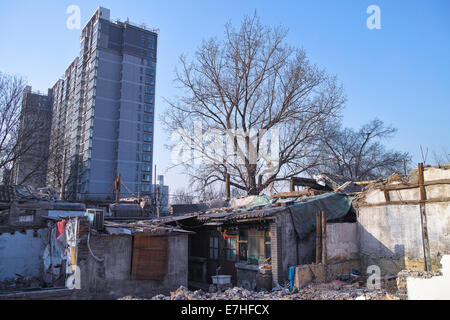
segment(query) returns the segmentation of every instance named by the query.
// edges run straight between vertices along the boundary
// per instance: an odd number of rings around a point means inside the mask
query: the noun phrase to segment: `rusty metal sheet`
[[[163,236],[139,235],[134,236],[132,268],[132,278],[138,280],[162,280],[167,273],[168,269],[168,241],[167,237]]]

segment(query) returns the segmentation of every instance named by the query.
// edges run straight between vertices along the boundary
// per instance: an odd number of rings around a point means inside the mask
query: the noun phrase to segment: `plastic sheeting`
[[[316,228],[316,215],[318,211],[325,211],[327,220],[331,220],[343,217],[348,213],[351,207],[351,201],[345,194],[337,193],[327,193],[317,196],[308,198],[304,198],[304,202],[299,202],[289,207],[293,221],[294,227],[298,236],[302,239],[308,234]]]

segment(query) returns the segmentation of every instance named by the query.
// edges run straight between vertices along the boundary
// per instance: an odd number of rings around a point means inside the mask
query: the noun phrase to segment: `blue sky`
[[[204,38],[215,36],[222,37],[225,23],[229,21],[237,25],[245,14],[252,14],[256,9],[264,24],[273,25],[281,24],[289,29],[288,43],[305,50],[312,61],[338,77],[344,85],[348,100],[344,114],[344,125],[356,128],[376,117],[398,128],[397,136],[388,142],[388,147],[410,152],[415,163],[421,160],[419,145],[429,149],[428,162],[433,162],[431,151],[450,150],[450,1],[407,1],[403,0],[389,1],[374,0],[286,1],[205,1],[196,0],[186,1],[95,1],[57,0],[47,1],[1,0],[0,5],[0,71],[23,75],[35,90],[45,91],[55,83],[79,51],[80,30],[71,30],[66,27],[67,7],[74,4],[81,8],[81,26],[85,24],[99,5],[111,9],[112,18],[126,19],[160,29],[159,40],[156,93],[157,116],[166,106],[162,98],[169,98],[176,94],[173,81],[175,68],[180,54],[192,54]],[[170,161],[169,154],[163,147],[168,138],[160,125],[156,122],[154,159],[160,175]],[[374,4],[381,8],[381,30],[370,30],[366,27],[367,7]],[[177,169],[166,172],[166,182],[173,191],[187,183],[181,176]]]

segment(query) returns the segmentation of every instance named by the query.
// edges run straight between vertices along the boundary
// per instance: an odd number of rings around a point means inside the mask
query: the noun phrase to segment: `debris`
[[[332,281],[333,286],[335,290],[338,290],[342,288],[345,284],[346,283],[342,283],[344,282],[337,280],[333,280],[335,281]]]
[[[360,287],[357,283],[349,285],[337,280],[329,283],[312,283],[301,289],[297,289],[290,293],[288,285],[284,286],[278,285],[271,291],[262,290],[260,291],[253,291],[238,287],[229,288],[221,292],[205,292],[201,290],[191,291],[184,287],[179,288],[168,296],[160,295],[154,296],[151,300],[398,300],[402,299],[395,293],[387,292],[384,290],[371,290]],[[335,289],[336,285],[340,289]]]

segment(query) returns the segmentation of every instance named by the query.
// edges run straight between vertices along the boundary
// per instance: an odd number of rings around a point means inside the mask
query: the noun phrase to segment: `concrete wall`
[[[35,234],[33,230],[26,230],[26,234],[16,232],[12,235],[9,233],[0,234],[0,282],[14,280],[19,277],[15,274],[19,274],[25,278],[25,280],[31,280],[37,278],[42,279],[43,273],[43,253],[47,242],[47,229],[38,229]]]
[[[409,204],[391,204],[387,203],[383,191],[379,189],[374,189],[365,193],[364,204],[359,206],[358,227],[361,263],[364,271],[367,266],[374,264],[379,266],[383,274],[395,274],[404,269],[425,270],[420,207],[417,203],[420,198],[419,187],[410,189],[389,191],[389,197],[391,201],[417,201]],[[446,200],[450,194],[450,184],[436,184],[425,187],[427,200],[432,202],[425,203],[425,209],[427,220],[432,270],[440,269],[440,260],[443,255],[450,253],[450,202]],[[425,168],[424,175],[425,183],[450,178],[450,170],[446,168]],[[414,179],[414,170],[408,178]]]
[[[357,223],[333,223],[331,224],[327,224],[327,263],[340,262],[350,260],[359,259],[358,230]]]
[[[99,257],[104,257],[104,262],[97,262],[87,251],[86,247],[79,246],[78,263],[81,273],[81,289],[76,292],[73,298],[80,299],[113,299],[129,295],[139,297],[150,298],[158,294],[168,294],[182,285],[187,287],[188,275],[188,235],[176,235],[168,237],[169,245],[168,273],[162,281],[150,280],[132,280],[131,275],[132,249],[132,237],[127,235],[116,235],[114,236],[95,236],[91,237],[91,248],[94,254]]]
[[[388,205],[373,207],[361,207],[359,211],[359,233],[361,256],[361,262],[364,267],[373,264],[379,265],[383,273],[396,273],[403,269],[424,269],[424,259],[420,212],[419,205]],[[443,202],[441,203],[427,203],[425,207],[427,218],[430,253],[432,261],[432,270],[439,269],[439,261],[442,255],[450,252],[450,203]]]
[[[347,274],[353,269],[361,271],[359,256],[360,248],[359,250],[358,223],[329,223],[327,226],[327,261],[326,276],[328,280],[334,280],[338,275]]]

